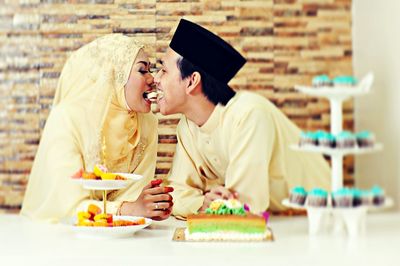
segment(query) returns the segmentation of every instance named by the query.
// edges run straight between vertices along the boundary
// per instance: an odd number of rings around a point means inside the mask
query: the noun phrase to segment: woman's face
[[[146,113],[151,110],[151,102],[147,99],[144,98],[143,93],[151,90],[151,85],[153,82],[153,76],[149,73],[150,65],[148,57],[145,52],[141,49],[136,58],[133,64],[130,75],[127,82],[125,86],[125,95],[126,101],[130,109],[137,112]]]

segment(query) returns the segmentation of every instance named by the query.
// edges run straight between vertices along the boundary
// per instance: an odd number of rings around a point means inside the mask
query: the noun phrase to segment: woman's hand
[[[238,194],[229,190],[223,186],[215,186],[217,187],[213,187],[210,191],[205,193],[204,196],[204,201],[202,206],[199,211],[203,211],[208,208],[211,202],[217,199],[221,199],[225,200],[238,197]]]
[[[120,211],[121,215],[143,216],[146,217],[151,218],[154,220],[162,220],[167,219],[170,215],[172,211],[173,202],[172,201],[172,197],[169,193],[173,191],[173,187],[163,187],[159,186],[162,182],[162,180],[158,179],[151,182],[151,183],[144,187],[141,193],[136,201],[132,202],[124,202],[121,207]]]

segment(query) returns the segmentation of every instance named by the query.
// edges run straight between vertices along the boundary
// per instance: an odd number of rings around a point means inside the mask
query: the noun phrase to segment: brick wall
[[[215,32],[229,42],[247,58],[248,62],[231,83],[234,88],[255,91],[270,99],[299,126],[304,129],[329,129],[329,106],[326,100],[308,97],[293,91],[294,84],[308,84],[314,75],[324,73],[333,75],[352,74],[351,18],[351,0],[188,0],[184,1],[162,0],[0,0],[0,208],[17,211],[20,206],[43,126],[47,118],[59,74],[69,53],[97,37],[108,33],[119,32],[134,36],[147,45],[153,63],[163,54],[179,19],[183,16],[202,25]],[[160,122],[160,142],[158,154],[157,176],[165,177],[171,164],[176,140],[174,133],[179,115],[165,117],[158,115]],[[347,102],[344,107],[344,128],[353,128],[353,102]],[[345,182],[352,182],[353,157],[345,157]]]

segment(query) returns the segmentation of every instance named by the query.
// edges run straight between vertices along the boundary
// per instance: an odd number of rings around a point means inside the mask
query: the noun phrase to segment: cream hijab
[[[76,122],[79,126],[82,133],[81,137],[78,141],[82,144],[82,148],[85,169],[92,172],[95,163],[103,163],[114,172],[129,172],[129,167],[121,165],[121,161],[136,147],[140,136],[137,125],[137,115],[133,111],[128,113],[124,87],[129,77],[132,65],[138,53],[144,47],[131,38],[118,34],[111,34],[98,39],[76,51],[69,59],[62,72],[54,100],[54,106],[61,104],[79,106],[83,116],[76,117]]]
[[[46,124],[30,175],[21,213],[34,219],[45,220],[55,222],[64,217],[73,215],[76,207],[83,201],[89,199],[90,193],[71,181],[70,177],[81,168],[91,172],[96,163],[105,163],[112,172],[124,172],[141,171],[147,175],[142,182],[147,182],[154,174],[156,156],[157,130],[157,121],[153,114],[139,114],[129,111],[126,103],[124,87],[128,79],[133,63],[139,51],[144,47],[131,38],[118,34],[112,34],[97,39],[74,52],[67,61],[62,71],[56,91],[53,107],[46,122]],[[143,184],[136,184],[124,190],[110,193],[109,199],[135,200]],[[151,136],[150,145],[141,139],[141,129],[145,130],[142,135]],[[93,194],[91,198],[102,199]],[[143,155],[147,144],[147,154]]]

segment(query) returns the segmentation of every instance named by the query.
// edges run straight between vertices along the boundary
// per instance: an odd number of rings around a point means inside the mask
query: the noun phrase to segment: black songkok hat
[[[188,60],[193,64],[199,67],[219,81],[226,84],[230,81],[245,63],[246,59],[228,43],[216,35],[202,27],[194,23],[184,19],[181,19],[169,46],[176,52]]]

